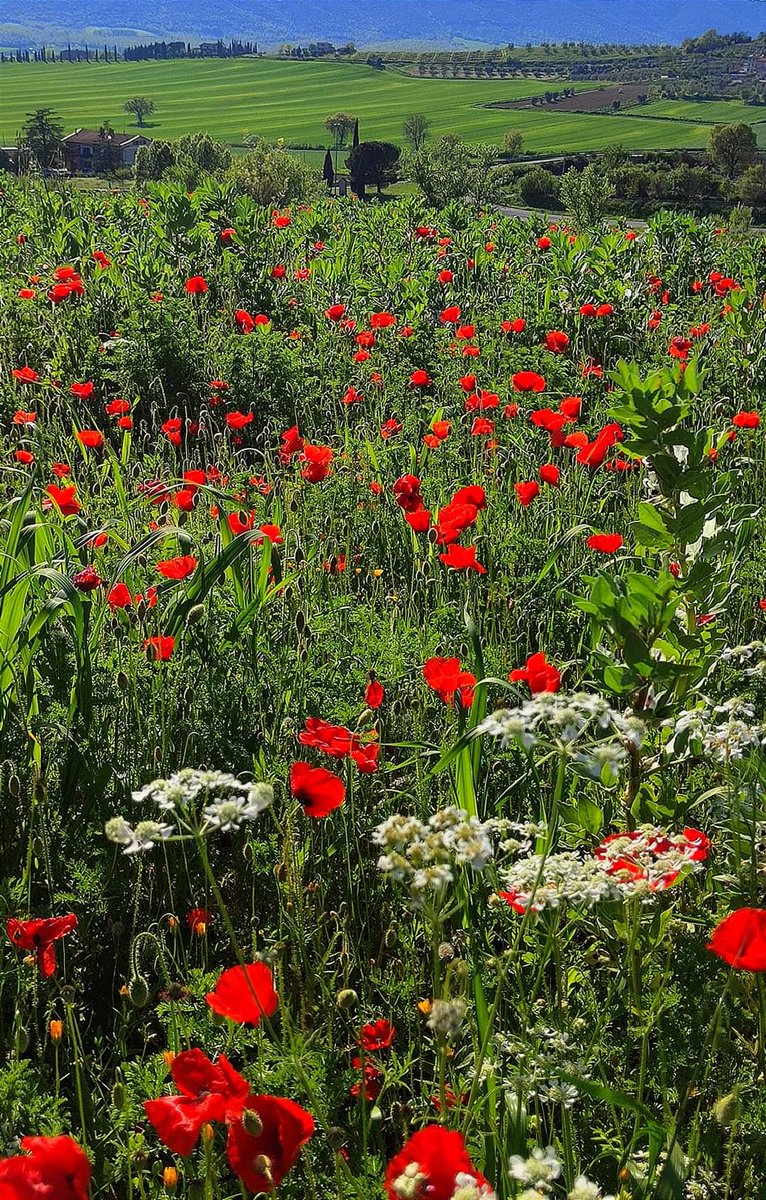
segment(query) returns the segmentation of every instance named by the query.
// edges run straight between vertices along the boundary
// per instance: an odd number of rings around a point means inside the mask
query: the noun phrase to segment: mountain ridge
[[[189,0],[183,6],[170,0],[132,0],[128,14],[123,0],[35,0],[33,7],[21,0],[3,0],[0,39],[7,41],[12,32],[20,45],[55,41],[147,39],[181,37],[187,40],[239,37],[254,39],[265,46],[286,42],[353,41],[360,47],[409,42],[438,46],[576,40],[634,43],[677,42],[711,28],[755,34],[766,28],[765,0],[679,0],[672,6],[665,0],[645,0],[641,4],[612,0],[519,0],[390,0],[365,8],[350,0],[313,0],[308,4],[292,0],[222,0],[213,7],[202,0]]]

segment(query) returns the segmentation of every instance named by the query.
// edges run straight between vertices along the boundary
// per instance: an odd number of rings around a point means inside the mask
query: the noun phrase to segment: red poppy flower
[[[273,1194],[296,1161],[301,1149],[311,1138],[315,1127],[313,1118],[308,1112],[291,1100],[267,1095],[263,1096],[250,1095],[247,1099],[246,1109],[256,1114],[261,1128],[258,1134],[249,1133],[241,1119],[230,1126],[227,1153],[229,1163],[246,1188],[257,1194]]]
[[[364,697],[365,705],[371,709],[378,709],[382,704],[384,697],[384,690],[381,684],[376,678],[372,677],[365,690]]]
[[[35,918],[24,921],[14,918],[8,918],[6,928],[9,938],[18,949],[35,952],[38,967],[43,978],[50,978],[55,974],[56,966],[55,941],[62,938],[74,930],[78,923],[77,918],[74,914],[50,918]]]
[[[250,510],[249,514],[244,514],[238,511],[227,515],[227,523],[231,532],[236,536],[249,532],[254,528],[255,516],[254,510]]]
[[[184,286],[187,293],[192,295],[205,294],[208,290],[208,286],[206,281],[201,275],[196,275],[187,279]]]
[[[404,516],[407,523],[416,533],[423,533],[428,531],[431,523],[431,515],[430,511],[423,508],[414,512],[405,511]]]
[[[30,465],[34,460],[34,455],[30,452],[23,449],[17,449],[14,453],[14,457],[20,465]]]
[[[538,652],[528,657],[524,668],[518,668],[511,671],[508,678],[512,682],[527,682],[533,695],[548,692],[554,693],[558,691],[561,683],[561,675],[557,668],[546,660],[545,652]]]
[[[206,994],[207,1003],[218,1014],[239,1023],[257,1025],[263,1017],[271,1017],[277,1010],[279,999],[274,987],[271,972],[265,963],[257,962],[228,969],[219,976],[213,991]]]
[[[82,383],[73,383],[70,387],[70,393],[80,399],[88,399],[93,395],[94,389],[94,385],[90,380]]]
[[[16,410],[13,415],[12,420],[12,424],[17,425],[31,425],[36,423],[36,412],[32,411]]]
[[[453,273],[450,269],[445,269],[437,274],[437,279],[440,283],[445,284],[452,282],[453,278]]]
[[[104,406],[105,413],[110,416],[118,416],[126,414],[130,411],[130,403],[126,399],[120,398],[115,398]]]
[[[76,489],[74,485],[66,487],[60,487],[54,484],[49,484],[45,490],[49,499],[43,502],[43,508],[48,508],[55,505],[63,516],[76,515],[81,509],[81,505],[75,498]]]
[[[111,609],[123,609],[129,607],[132,603],[132,596],[130,590],[124,582],[120,581],[112,587],[107,596],[107,603]]]
[[[198,564],[197,558],[191,555],[186,555],[167,560],[161,561],[156,564],[156,569],[160,574],[169,579],[177,580],[181,580],[185,579],[195,571]]]
[[[281,214],[277,211],[274,211],[273,216],[273,224],[275,228],[279,229],[288,228],[291,224],[291,219],[289,213]]]
[[[362,1070],[362,1059],[356,1055],[352,1060],[352,1066],[357,1070],[361,1071],[361,1078],[349,1090],[350,1095],[356,1099],[363,1095],[366,1101],[373,1103],[379,1098],[384,1078],[383,1074],[374,1064],[366,1062]]]
[[[525,331],[526,327],[526,321],[522,318],[504,321],[501,324],[502,331],[508,333],[520,333]]]
[[[518,482],[514,484],[514,489],[521,506],[527,506],[538,496],[540,491],[539,484],[535,481],[526,481],[524,482]]]
[[[168,635],[152,636],[144,641],[144,648],[155,661],[168,661],[172,656],[175,646],[175,637]]]
[[[469,708],[473,702],[473,690],[477,679],[472,673],[462,670],[459,658],[450,658],[432,657],[424,664],[422,673],[427,685],[438,694],[445,704],[453,706],[456,695],[462,707]]]
[[[31,288],[22,288],[18,290],[17,295],[20,298],[26,300],[30,300],[34,298],[36,294],[35,290]]]
[[[336,303],[325,310],[325,315],[327,319],[333,322],[337,322],[342,319],[346,311],[346,305],[341,303]]]
[[[732,422],[737,428],[748,429],[755,429],[759,427],[760,423],[760,418],[758,413],[754,411],[749,412],[741,411],[735,415]]]
[[[622,536],[618,534],[595,534],[587,539],[587,546],[592,549],[605,554],[610,554],[614,553],[622,547],[624,543]]]
[[[209,1121],[235,1121],[242,1115],[250,1089],[249,1084],[231,1065],[223,1054],[213,1063],[198,1047],[178,1053],[171,1064],[171,1076],[181,1095],[163,1097],[143,1102],[146,1115],[163,1143],[174,1153],[184,1156],[191,1154],[204,1124]]]
[[[459,306],[455,305],[451,305],[443,310],[440,314],[439,319],[442,324],[456,324],[460,318],[461,310]]]
[[[236,235],[236,230],[232,227],[226,227],[220,230],[219,239],[226,244],[230,243]]]
[[[451,544],[445,553],[439,555],[440,560],[453,570],[473,570],[481,574],[486,574],[486,568],[476,560],[476,547],[472,545],[465,547],[455,544]]]
[[[72,579],[73,586],[78,590],[87,593],[96,590],[101,586],[103,581],[98,575],[92,565],[90,565],[80,572],[74,575]]]
[[[408,1184],[413,1173],[423,1180],[420,1186],[422,1196],[431,1200],[451,1200],[465,1176],[481,1191],[485,1187],[490,1190],[486,1180],[473,1166],[460,1133],[455,1131],[450,1131],[439,1125],[430,1125],[414,1134],[399,1153],[388,1164],[385,1179],[385,1187],[389,1200],[399,1200],[403,1193],[401,1180]]]
[[[21,1148],[28,1153],[0,1160],[0,1197],[4,1200],[89,1200],[91,1168],[88,1157],[71,1137],[63,1135],[52,1137],[25,1137],[21,1139]]]
[[[419,512],[424,506],[420,492],[421,482],[419,478],[411,474],[402,476],[394,482],[392,490],[397,503],[406,513]]]
[[[370,325],[372,329],[380,329],[389,328],[395,326],[397,322],[397,318],[393,313],[385,312],[380,312],[372,313],[370,319]]]
[[[253,422],[254,416],[252,412],[248,413],[243,413],[239,411],[235,411],[226,414],[225,420],[228,428],[234,430],[240,430]]]
[[[332,474],[331,462],[333,461],[334,453],[331,447],[327,446],[304,443],[300,460],[306,464],[301,470],[301,476],[312,484],[320,482]]]
[[[545,464],[539,468],[540,477],[543,481],[551,486],[558,486],[560,481],[560,469],[553,464]]]
[[[545,348],[550,352],[556,354],[563,353],[569,345],[570,341],[569,336],[564,332],[557,330],[546,333],[545,342]]]
[[[380,437],[384,440],[386,440],[400,432],[402,428],[402,424],[394,418],[390,418],[380,427]]]
[[[323,818],[339,807],[345,801],[345,786],[342,780],[331,772],[321,767],[313,767],[308,763],[300,761],[293,763],[290,773],[290,787],[292,796],[299,801],[308,817]]]
[[[523,392],[541,393],[545,390],[546,386],[545,378],[534,372],[528,371],[522,371],[513,375],[512,380],[512,385],[516,391]]]
[[[431,385],[432,381],[428,371],[424,369],[416,369],[410,376],[410,382],[413,387],[427,387]]]
[[[100,448],[104,443],[104,438],[100,431],[87,429],[89,430],[81,430],[77,431],[76,436],[79,442],[85,447],[95,449]]]
[[[12,370],[12,376],[21,383],[33,383],[39,381],[39,374],[27,365],[21,368],[16,368]]]
[[[476,436],[491,435],[494,431],[494,423],[491,419],[484,417],[476,417],[471,426],[470,432],[472,436]]]
[[[354,737],[350,749],[350,756],[360,773],[365,774],[375,773],[378,768],[378,761],[380,750],[379,743],[372,741],[364,743],[360,742],[358,738]]]
[[[734,968],[754,972],[766,971],[766,909],[744,907],[733,912],[716,927],[707,948]]]
[[[539,249],[544,250],[549,249],[552,244],[551,239],[544,235],[537,239],[537,245]]]
[[[373,1053],[382,1049],[390,1048],[395,1038],[396,1030],[392,1023],[385,1019],[381,1018],[371,1023],[365,1024],[360,1031],[357,1038],[358,1043],[367,1053]]]
[[[302,744],[318,749],[332,757],[339,758],[345,757],[350,751],[353,736],[347,727],[332,724],[320,718],[310,717],[306,720],[305,728],[298,735],[298,741]]]
[[[187,913],[186,919],[192,933],[198,936],[205,936],[212,919],[212,913],[208,910],[204,908],[194,908]]]
[[[259,527],[259,531],[263,536],[254,540],[260,542],[267,538],[274,545],[282,545],[284,540],[279,526],[275,524],[264,524]]]

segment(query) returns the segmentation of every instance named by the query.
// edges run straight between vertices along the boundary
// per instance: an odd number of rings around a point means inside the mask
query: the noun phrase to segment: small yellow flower
[[[422,1015],[427,1016],[430,1014],[432,1006],[430,999],[426,998],[417,1003],[417,1008]]]
[[[166,1191],[170,1193],[174,1193],[178,1183],[178,1170],[173,1166],[166,1166],[163,1170],[163,1185]]]
[[[60,1020],[54,1019],[49,1022],[49,1032],[51,1041],[57,1044],[60,1042],[63,1036],[63,1022]]]
[[[174,1051],[167,1050],[163,1052],[163,1059],[166,1065],[166,1066],[170,1067],[174,1061],[176,1056]]]

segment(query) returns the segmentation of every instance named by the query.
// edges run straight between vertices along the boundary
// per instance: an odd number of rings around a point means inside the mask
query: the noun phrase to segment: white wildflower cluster
[[[720,763],[741,759],[745,754],[766,744],[766,725],[756,721],[754,706],[735,697],[717,706],[701,705],[693,710],[684,710],[676,717],[664,722],[664,727],[672,732],[667,748],[673,753],[682,752],[688,749],[698,755],[711,758]]]
[[[400,1200],[421,1200],[427,1194],[429,1177],[416,1161],[407,1165],[401,1174],[390,1184],[393,1194]],[[453,1191],[449,1200],[496,1200],[496,1194],[488,1184],[479,1182],[474,1175],[466,1172],[458,1172],[455,1177]]]
[[[487,1183],[479,1183],[474,1176],[464,1172],[459,1172],[455,1178],[455,1189],[450,1200],[496,1200],[496,1193]]]
[[[526,1040],[508,1039],[499,1034],[495,1040],[498,1054],[509,1059],[509,1066],[504,1073],[503,1088],[511,1096],[523,1095],[527,1100],[559,1105],[571,1110],[579,1101],[580,1095],[575,1085],[564,1081],[561,1076],[589,1079],[590,1075],[585,1063],[580,1057],[568,1033],[541,1026],[534,1026]]]
[[[476,817],[468,817],[465,811],[453,806],[437,812],[424,823],[411,816],[395,814],[378,826],[373,835],[374,842],[386,851],[378,860],[378,868],[393,879],[408,886],[415,900],[426,891],[442,891],[454,878],[456,867],[468,867],[476,873],[482,872],[494,855],[494,839],[508,828],[508,822],[493,820],[481,823]]]
[[[175,832],[174,826],[150,820],[138,822],[134,828],[120,815],[106,822],[105,833],[108,840],[123,847],[123,852],[129,855],[152,850],[159,841],[165,840]]]
[[[766,666],[766,642],[758,640],[749,643],[731,647],[726,647],[721,650],[718,657],[720,662],[728,663],[732,662],[742,665],[756,657],[761,660],[756,668],[752,668],[744,674],[760,674]]]
[[[510,822],[506,823],[505,832],[506,836],[500,841],[498,849],[505,854],[515,854],[528,853],[537,839],[547,835],[547,824],[543,822]]]
[[[243,823],[256,819],[273,801],[273,788],[269,784],[258,782],[242,783],[232,773],[185,768],[166,779],[154,780],[131,794],[136,803],[151,801],[163,814],[175,816],[180,824],[174,825],[161,821],[139,821],[134,828],[120,815],[106,823],[105,832],[107,839],[122,846],[126,854],[150,851],[159,841],[191,835],[196,824],[202,834],[217,830],[226,832],[238,829]],[[203,807],[201,817],[193,809],[200,798],[208,802]]]
[[[523,913],[530,909],[536,912],[548,907],[554,908],[571,903],[592,906],[603,900],[616,899],[623,894],[622,888],[597,859],[566,851],[548,855],[534,854],[518,861],[502,874],[504,889],[500,894],[516,911]]]
[[[439,1035],[446,1039],[456,1036],[461,1029],[467,1010],[467,1002],[461,998],[452,1000],[434,999],[432,1003],[431,1012],[427,1023],[428,1027]]]
[[[561,1175],[562,1165],[553,1148],[549,1146],[545,1149],[535,1148],[530,1157],[524,1158],[519,1155],[512,1155],[509,1162],[509,1171],[512,1178],[524,1184],[530,1184],[538,1191],[530,1194],[539,1198],[539,1191],[548,1191],[553,1183]]]
[[[623,713],[613,709],[604,698],[596,694],[576,693],[568,696],[555,693],[542,693],[533,697],[517,708],[499,710],[487,716],[478,727],[478,731],[500,738],[503,746],[515,743],[528,751],[539,742],[552,743],[572,754],[585,773],[608,782],[618,773],[628,757],[626,746],[640,748],[647,732],[644,722],[630,712]]]
[[[576,1178],[572,1188],[568,1193],[567,1200],[615,1200],[614,1195],[605,1196],[598,1184],[590,1180],[586,1176],[582,1175]]]

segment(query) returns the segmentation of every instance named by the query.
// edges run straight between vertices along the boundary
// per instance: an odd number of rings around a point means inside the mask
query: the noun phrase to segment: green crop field
[[[649,103],[631,111],[642,116],[668,118],[685,121],[726,124],[741,122],[756,124],[766,122],[766,108],[754,105],[747,105],[739,100],[703,100],[695,101],[666,99]]]
[[[415,110],[431,118],[433,134],[456,132],[469,140],[499,141],[506,129],[521,129],[527,150],[542,153],[574,149],[598,149],[618,142],[632,149],[664,149],[703,146],[710,123],[703,105],[694,105],[694,122],[646,120],[636,116],[559,113],[549,110],[510,111],[483,107],[488,103],[531,96],[551,87],[550,81],[528,79],[465,81],[410,78],[394,70],[379,71],[357,64],[242,59],[234,60],[185,60],[167,63],[70,64],[7,64],[0,68],[0,141],[12,144],[27,112],[45,104],[60,114],[67,129],[98,126],[107,118],[120,130],[134,127],[122,107],[127,98],[143,93],[154,99],[157,108],[146,130],[153,137],[171,138],[200,130],[234,143],[246,132],[298,143],[325,144],[324,115],[342,108],[360,117],[362,138],[400,139],[403,116]]]

